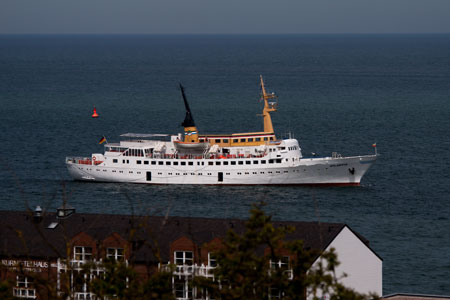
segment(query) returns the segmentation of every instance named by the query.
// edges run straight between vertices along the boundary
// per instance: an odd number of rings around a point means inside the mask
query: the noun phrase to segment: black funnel
[[[184,87],[180,83],[179,85],[181,90],[186,110],[186,113],[185,118],[182,124],[180,124],[184,127],[195,127],[195,125],[190,108],[184,91]]]

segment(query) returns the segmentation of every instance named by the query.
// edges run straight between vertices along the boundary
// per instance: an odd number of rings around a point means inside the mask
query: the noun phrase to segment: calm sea
[[[450,295],[450,35],[374,35],[368,36],[350,35],[306,36],[0,36],[0,209],[21,210],[38,205],[51,209],[58,207],[64,198],[80,212],[169,214],[186,216],[246,218],[252,203],[265,200],[267,211],[279,220],[314,220],[344,222],[371,241],[371,246],[384,260],[384,293],[404,292]],[[304,155],[329,155],[335,151],[347,156],[373,153],[372,143],[377,143],[380,158],[364,178],[360,187],[339,188],[283,187],[240,187],[156,186],[72,182],[63,164],[67,155],[89,155],[103,150],[98,141],[104,134],[110,142],[117,141],[121,133],[178,133],[185,114],[177,82],[185,84],[194,118],[200,131],[214,133],[257,131],[262,129],[259,83],[259,74],[264,76],[268,89],[279,94],[279,111],[272,116],[279,137],[291,131],[300,142]],[[100,116],[97,120],[90,117],[94,104]]]

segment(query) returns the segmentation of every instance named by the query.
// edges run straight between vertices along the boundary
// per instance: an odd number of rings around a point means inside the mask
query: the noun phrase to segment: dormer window
[[[68,217],[74,213],[75,213],[75,208],[74,208],[68,204],[64,203],[61,207],[57,208],[57,218],[59,219],[63,219]]]
[[[75,246],[74,249],[74,260],[81,261],[87,261],[92,260],[92,247],[79,246]]]
[[[118,261],[123,261],[124,259],[124,249],[122,248],[107,248],[107,253],[106,255],[107,259]]]
[[[217,262],[216,257],[214,254],[215,253],[209,252],[208,255],[208,266],[211,267],[215,267],[217,266]]]
[[[280,259],[281,260],[275,261],[270,260],[271,268],[273,269],[277,269],[288,270],[289,268],[289,264],[290,260],[289,256],[285,256]]]
[[[174,254],[175,260],[175,264],[178,265],[193,265],[193,252],[189,251],[175,251]]]

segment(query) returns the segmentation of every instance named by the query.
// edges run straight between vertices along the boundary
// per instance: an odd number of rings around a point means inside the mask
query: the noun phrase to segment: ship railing
[[[93,161],[91,157],[66,157],[66,163],[79,164],[88,165],[92,165],[93,163]]]
[[[78,164],[85,165],[98,165],[102,163],[103,161],[96,160],[96,158],[94,157],[66,157],[66,163]]]

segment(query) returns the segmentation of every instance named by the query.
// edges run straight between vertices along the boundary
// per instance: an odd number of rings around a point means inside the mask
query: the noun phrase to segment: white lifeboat
[[[209,146],[209,142],[187,142],[179,141],[175,141],[173,142],[177,150],[204,150],[208,148]]]

